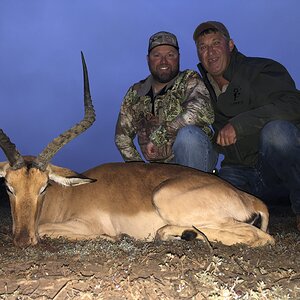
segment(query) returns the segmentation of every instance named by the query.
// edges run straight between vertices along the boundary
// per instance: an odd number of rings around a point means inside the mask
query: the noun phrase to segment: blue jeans
[[[240,189],[248,192],[268,202],[278,198],[289,197],[292,209],[295,214],[300,214],[300,128],[287,121],[280,120],[267,123],[261,131],[259,152],[257,166],[252,168],[240,165],[226,165],[221,168],[219,172],[219,176]]]
[[[208,172],[212,172],[216,165],[218,157],[218,153],[213,149],[213,146],[208,136],[198,127],[194,125],[189,125],[180,129],[177,134],[175,141],[172,148],[175,156],[172,161],[174,163],[194,168],[203,171]]]

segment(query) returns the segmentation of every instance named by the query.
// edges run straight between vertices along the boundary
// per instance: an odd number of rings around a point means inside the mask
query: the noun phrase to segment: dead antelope
[[[233,187],[216,176],[185,167],[167,164],[125,163],[111,163],[98,166],[80,175],[68,169],[52,165],[50,161],[58,150],[92,125],[95,119],[95,114],[90,95],[87,69],[82,55],[84,79],[84,97],[85,115],[82,121],[56,138],[36,157],[22,156],[4,132],[0,130],[0,145],[9,161],[0,163],[0,176],[5,178],[6,185],[10,200],[13,225],[13,241],[16,246],[22,247],[37,244],[40,236],[46,235],[53,238],[62,236],[71,239],[89,239],[99,237],[115,239],[122,234],[127,234],[137,239],[148,241],[155,239],[167,240],[181,237],[186,239],[190,237],[202,239],[204,234],[210,241],[219,241],[227,245],[242,243],[255,247],[274,243],[274,239],[266,232],[269,219],[268,209],[262,201]],[[259,216],[261,220],[260,230],[252,225],[252,221]]]

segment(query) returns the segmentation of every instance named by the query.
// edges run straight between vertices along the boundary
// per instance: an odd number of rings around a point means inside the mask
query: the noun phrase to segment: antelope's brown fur
[[[259,246],[274,242],[273,238],[265,232],[268,224],[268,209],[262,201],[233,187],[216,176],[192,169],[174,165],[162,164],[127,163],[113,163],[102,165],[88,171],[83,175],[98,180],[92,184],[66,188],[55,185],[50,187],[46,196],[39,223],[39,234],[55,237],[64,236],[71,239],[81,239],[99,236],[117,238],[122,234],[127,234],[135,238],[150,241],[156,238],[165,240],[180,237],[183,231],[188,229],[193,230],[193,225],[204,233],[210,241],[219,241],[227,245],[238,243],[245,243],[251,246]],[[254,214],[260,214],[263,220],[262,230],[245,223]],[[199,234],[197,238],[203,238]]]

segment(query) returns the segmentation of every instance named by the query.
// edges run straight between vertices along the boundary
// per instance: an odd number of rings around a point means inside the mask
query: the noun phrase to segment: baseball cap
[[[194,32],[193,37],[194,41],[196,41],[200,34],[204,31],[210,29],[215,29],[222,33],[223,35],[229,39],[230,39],[230,35],[225,25],[220,22],[214,21],[206,21],[208,22],[204,22],[198,25]]]
[[[179,50],[179,47],[177,39],[175,35],[169,32],[164,31],[160,31],[152,35],[149,39],[148,53],[154,48],[161,45],[168,45],[172,46],[178,50]]]

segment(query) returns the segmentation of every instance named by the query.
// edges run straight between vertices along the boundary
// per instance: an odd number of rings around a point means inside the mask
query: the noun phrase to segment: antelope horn
[[[22,156],[21,156],[19,152],[16,148],[15,144],[12,143],[8,137],[3,131],[4,130],[0,129],[0,146],[2,149],[8,160],[10,165],[12,168],[17,169],[23,166],[24,164],[24,160]]]
[[[90,93],[88,75],[87,69],[83,53],[81,51],[82,64],[83,68],[84,86],[84,105],[85,113],[84,117],[81,122],[74,125],[73,127],[61,134],[47,145],[45,149],[38,155],[34,162],[34,166],[38,168],[43,171],[46,169],[47,165],[55,154],[66,144],[72,140],[80,134],[89,128],[94,122],[96,117]]]

